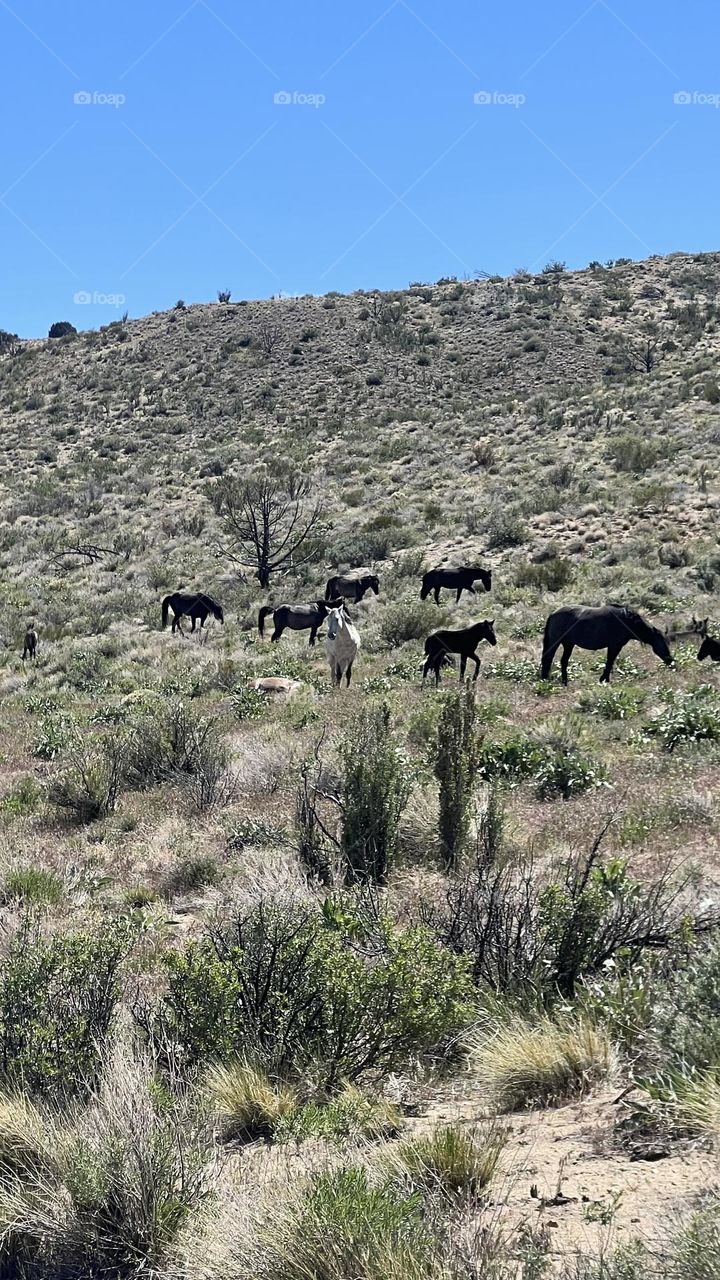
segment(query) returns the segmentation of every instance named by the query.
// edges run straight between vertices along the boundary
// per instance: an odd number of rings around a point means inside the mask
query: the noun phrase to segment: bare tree
[[[307,477],[295,474],[278,479],[264,473],[244,479],[223,476],[209,488],[208,494],[216,513],[221,518],[224,536],[218,547],[219,553],[243,568],[253,567],[262,587],[267,589],[272,574],[289,563],[300,565],[314,558],[318,551],[317,539],[323,528],[320,502],[311,500],[310,483]]]
[[[282,330],[278,325],[268,320],[262,320],[258,325],[255,340],[255,344],[265,359],[269,360],[282,338]]]

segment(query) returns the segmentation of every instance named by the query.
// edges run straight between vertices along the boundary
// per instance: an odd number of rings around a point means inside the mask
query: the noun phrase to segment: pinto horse
[[[651,647],[656,655],[668,666],[672,664],[673,658],[665,634],[647,622],[638,612],[621,605],[609,604],[601,607],[575,606],[563,607],[550,614],[545,624],[541,670],[541,679],[548,679],[557,649],[562,645],[561,670],[562,683],[568,685],[567,670],[570,657],[575,646],[590,650],[607,649],[606,663],[600,682],[608,682],[617,657],[628,642],[636,640]]]
[[[184,636],[180,621],[183,616],[189,616],[192,622],[191,631],[195,633],[196,621],[200,620],[200,627],[203,628],[206,619],[210,613],[222,623],[224,622],[224,614],[221,605],[211,597],[205,594],[176,592],[162,599],[162,624],[163,628],[167,626],[169,611],[173,612],[172,635],[177,630]]]
[[[272,615],[274,626],[271,642],[277,642],[286,628],[294,630],[310,630],[309,646],[314,647],[318,630],[333,608],[343,608],[343,600],[338,598],[331,600],[318,600],[309,604],[269,606],[264,606],[260,609],[258,617],[258,630],[260,637],[264,638],[264,625],[267,617]]]
[[[442,587],[456,590],[456,604],[460,599],[463,589],[477,595],[473,585],[474,581],[481,581],[485,591],[490,592],[492,583],[492,575],[491,571],[478,566],[450,566],[434,568],[425,573],[422,579],[420,598],[424,600],[432,591],[437,605]]]

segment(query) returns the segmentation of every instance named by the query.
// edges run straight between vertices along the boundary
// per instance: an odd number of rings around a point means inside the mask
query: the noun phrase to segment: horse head
[[[342,607],[332,607],[327,615],[328,623],[327,635],[329,640],[335,640],[345,624],[344,611]]]
[[[712,651],[711,642],[709,637],[705,636],[697,654],[697,659],[701,661],[710,656]]]
[[[673,661],[673,657],[669,647],[667,638],[665,634],[657,628],[653,627],[650,630],[650,643],[654,653],[668,666],[672,665]]]
[[[480,624],[480,638],[485,640],[492,646],[496,646],[497,642],[496,636],[494,630],[494,620],[485,620]]]
[[[474,580],[481,580],[486,591],[491,591],[492,579],[492,571],[476,565],[473,570]]]
[[[366,579],[366,587],[373,591],[373,592],[377,597],[379,594],[379,577],[376,575],[369,575]]]

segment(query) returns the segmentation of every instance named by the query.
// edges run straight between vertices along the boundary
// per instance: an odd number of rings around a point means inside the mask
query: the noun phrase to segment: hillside
[[[686,1261],[717,1257],[720,1024],[720,666],[697,662],[696,616],[720,639],[720,254],[675,256],[493,280],[412,284],[407,291],[190,305],[59,339],[6,342],[0,355],[0,910],[0,1260],[19,1276],[86,1274],[160,1276],[167,1280],[305,1280],[538,1277],[548,1268],[566,1277],[715,1276]],[[268,593],[227,557],[216,484],[259,472],[305,475],[323,520],[312,558],[273,576]],[[568,687],[537,677],[544,621],[560,603],[627,603],[671,635],[673,668],[638,643],[623,651],[609,687],[598,684],[602,655],[574,650]],[[350,690],[331,688],[324,649],[289,631],[276,646],[256,635],[260,604],[318,599],[332,570],[372,565],[381,590],[350,609],[363,641]],[[423,642],[430,630],[493,617],[498,647],[484,646],[474,701],[455,697],[456,672],[446,669],[440,691],[420,686]],[[179,586],[220,599],[226,620],[187,640],[160,629],[160,599]],[[493,568],[492,594],[419,601],[422,571],[454,558]],[[266,675],[297,679],[293,697],[263,698],[250,682]],[[575,1260],[642,1239],[613,1272]],[[366,836],[389,865],[379,884],[365,884]],[[32,618],[39,633],[38,663],[21,662],[23,631]],[[457,846],[449,853],[443,784],[452,790]]]

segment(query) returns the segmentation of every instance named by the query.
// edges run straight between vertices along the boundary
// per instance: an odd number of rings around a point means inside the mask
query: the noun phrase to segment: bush
[[[437,1274],[434,1266],[437,1244],[423,1218],[421,1197],[417,1193],[409,1195],[390,1179],[375,1185],[366,1169],[348,1168],[315,1175],[308,1188],[295,1202],[281,1206],[263,1226],[262,1251],[267,1260],[267,1273],[275,1280],[344,1280],[353,1275],[364,1280],[398,1280],[405,1277],[420,1280],[446,1271],[437,1258]]]
[[[542,563],[534,563],[519,567],[516,572],[515,579],[517,585],[533,587],[539,590],[544,590],[556,592],[568,585],[574,579],[574,570],[571,561],[560,557],[554,557]]]
[[[509,1016],[495,1028],[485,1027],[476,1032],[470,1043],[471,1063],[480,1083],[495,1104],[504,1110],[515,1110],[530,1106],[552,1104],[583,1093],[614,1074],[617,1064],[616,1053],[606,1031],[584,1020],[570,1020],[558,1023],[546,1016],[533,1023],[517,1016]]]
[[[383,645],[390,650],[397,649],[409,641],[424,639],[433,628],[443,624],[446,616],[429,602],[412,599],[404,599],[386,606],[382,613],[380,624],[380,634]]]
[[[72,821],[82,824],[88,824],[108,815],[115,810],[121,789],[126,776],[128,752],[127,745],[123,740],[108,738],[94,744],[74,747],[70,754],[70,762],[67,770],[51,782],[48,792],[48,800]]]
[[[53,872],[38,867],[19,867],[7,873],[4,886],[4,899],[15,899],[27,904],[57,905],[64,897],[64,885],[62,879]]]
[[[461,691],[455,691],[446,697],[437,731],[435,774],[439,784],[439,832],[445,864],[448,869],[457,865],[467,843],[475,783],[479,767],[481,742],[475,722],[476,712],[474,687],[468,682]]]
[[[485,530],[488,550],[503,549],[520,545],[526,541],[528,535],[525,523],[520,513],[508,505],[499,505],[489,512],[485,525]]]
[[[221,929],[209,930],[204,937],[165,957],[168,988],[150,1025],[160,1044],[175,1044],[187,1068],[208,1061],[248,1060],[262,1065],[273,1077],[287,1079],[299,1074],[317,1076],[318,1087],[332,1088],[341,1080],[354,1081],[369,1070],[390,1069],[405,1062],[410,1054],[440,1052],[470,1019],[471,990],[467,962],[439,946],[429,930],[418,926],[401,933],[383,920],[370,935],[357,915],[338,906],[324,912],[311,904],[301,906],[265,900]]]
[[[705,740],[720,741],[720,704],[715,689],[707,684],[687,693],[674,692],[669,695],[666,705],[647,727],[652,734],[659,737],[665,749],[671,752],[681,743]]]
[[[355,718],[339,750],[343,771],[342,794],[342,826],[341,849],[349,879],[384,884],[398,851],[400,818],[409,798],[410,786],[407,761],[401,752],[392,732],[389,707],[384,705],[363,711]]]
[[[120,966],[129,946],[128,932],[117,926],[105,927],[102,933],[72,932],[47,938],[27,919],[11,944],[0,973],[0,1075],[8,1086],[21,1086],[36,1094],[73,1093],[92,1086],[98,1075],[103,1044],[110,1028],[120,993]]]
[[[518,781],[533,774],[542,762],[542,751],[540,746],[534,739],[518,735],[503,742],[486,741],[482,748],[480,759],[480,775],[484,780],[501,779]]]
[[[351,1138],[375,1141],[395,1137],[401,1128],[401,1115],[394,1105],[383,1098],[370,1097],[355,1085],[346,1083],[336,1095],[300,1106],[277,1125],[274,1136],[280,1141],[316,1139],[334,1140]]]
[[[485,1129],[465,1130],[455,1124],[437,1128],[431,1135],[416,1138],[402,1144],[390,1156],[391,1165],[402,1170],[410,1179],[413,1184],[428,1191],[439,1190],[450,1199],[476,1200],[488,1187],[493,1177],[506,1140],[505,1132],[497,1127],[489,1126]]]
[[[191,1116],[157,1089],[150,1062],[134,1062],[126,1052],[116,1052],[108,1061],[92,1108],[75,1114],[63,1128],[48,1115],[15,1098],[0,1099],[0,1229],[3,1239],[3,1259],[19,1269],[12,1274],[53,1276],[158,1274],[157,1268],[169,1260],[169,1252],[191,1209],[197,1208],[205,1195],[204,1168],[207,1152]]]
[[[51,339],[60,338],[77,334],[77,329],[68,321],[54,322],[49,329],[48,336]]]
[[[655,441],[637,435],[627,434],[613,440],[609,448],[609,455],[617,471],[639,474],[650,469],[664,453]]]
[[[607,774],[604,765],[583,754],[573,743],[568,741],[549,748],[541,760],[536,771],[537,782],[536,793],[539,799],[545,800],[557,797],[567,800],[603,783]]]

